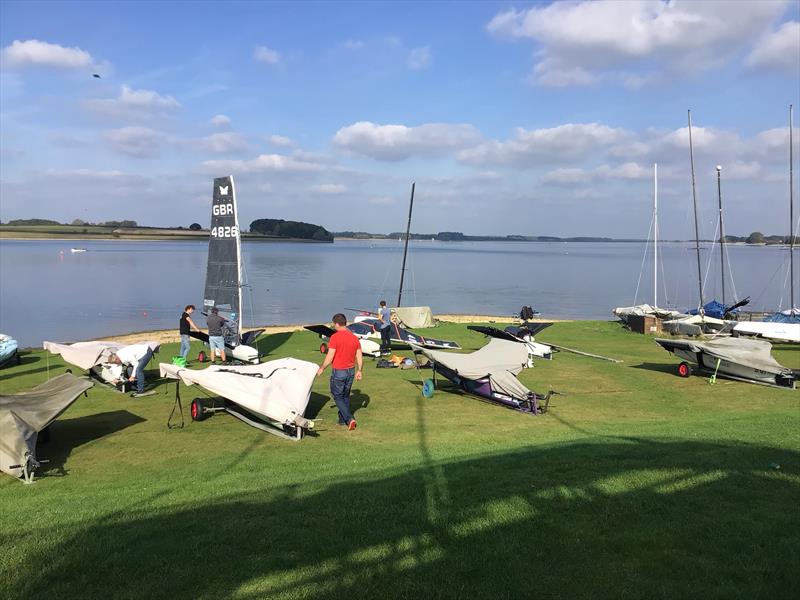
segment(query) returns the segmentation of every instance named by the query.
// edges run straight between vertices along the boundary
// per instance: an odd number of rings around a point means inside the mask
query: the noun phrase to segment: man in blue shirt
[[[390,339],[391,335],[391,311],[387,306],[385,300],[381,300],[378,313],[378,317],[381,322],[380,327],[381,341],[381,345],[380,349],[381,353],[390,353],[391,349],[391,343]]]

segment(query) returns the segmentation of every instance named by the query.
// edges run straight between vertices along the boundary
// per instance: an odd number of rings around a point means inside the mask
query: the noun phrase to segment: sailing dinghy
[[[285,358],[254,365],[225,366],[213,365],[201,370],[193,370],[170,364],[160,363],[160,376],[176,380],[190,386],[195,384],[216,395],[208,399],[198,398],[192,400],[190,413],[193,421],[202,421],[215,412],[226,412],[252,426],[286,439],[300,440],[306,432],[314,427],[314,422],[304,417],[317,371],[318,364],[292,358]],[[176,384],[176,407],[180,407],[179,388]]]
[[[223,332],[226,346],[236,360],[249,363],[259,363],[259,350],[247,344],[254,342],[260,331],[242,335],[241,303],[242,297],[242,274],[241,239],[233,176],[214,178],[211,223],[206,278],[202,313],[207,315],[212,308],[217,308],[219,313],[227,322]],[[192,337],[208,343],[208,335],[203,332],[190,332]]]
[[[723,337],[704,341],[682,339],[668,339],[656,338],[655,341],[670,353],[683,360],[678,367],[678,374],[682,377],[689,377],[692,373],[692,366],[706,372],[732,379],[777,387],[795,388],[795,382],[800,376],[800,372],[782,366],[771,355],[772,344],[763,340],[729,337]]]

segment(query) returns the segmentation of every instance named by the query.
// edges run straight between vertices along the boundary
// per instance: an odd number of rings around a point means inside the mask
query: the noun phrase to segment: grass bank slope
[[[7,598],[317,598],[656,598],[701,597],[711,598],[796,597],[800,578],[800,418],[797,393],[722,380],[712,387],[703,376],[680,379],[673,373],[677,361],[649,339],[604,322],[564,322],[543,331],[540,339],[625,360],[619,365],[565,353],[522,373],[521,380],[535,390],[559,389],[547,417],[526,416],[439,388],[432,399],[422,399],[417,371],[377,370],[370,360],[352,396],[360,428],[351,433],[338,428],[325,377],[316,382],[308,413],[321,419],[318,435],[294,444],[263,433],[223,415],[170,432],[165,425],[174,397],[174,383],[157,385],[158,395],[138,400],[95,386],[52,426],[52,441],[39,452],[52,461],[35,486],[24,486],[7,476],[0,477],[0,596]],[[37,352],[24,355],[22,365],[0,370],[3,394],[26,389],[63,370],[63,363]],[[271,358],[290,356],[319,362],[318,339],[307,331],[266,336],[259,342]],[[456,339],[471,350],[484,345],[483,337],[453,323],[435,329],[435,337]],[[800,350],[776,350],[779,362],[800,368]],[[178,346],[167,346],[158,358],[168,360]],[[183,388],[184,401],[201,393],[195,388]]]

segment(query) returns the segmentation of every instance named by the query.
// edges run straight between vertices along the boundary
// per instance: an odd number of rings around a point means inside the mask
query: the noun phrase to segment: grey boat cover
[[[67,344],[45,341],[43,345],[44,349],[54,354],[61,355],[66,362],[76,366],[83,370],[89,370],[94,366],[108,361],[109,356],[127,345],[108,341],[90,341]],[[157,352],[160,346],[159,342],[151,341],[145,341],[138,344],[147,344],[153,352]]]
[[[198,385],[211,392],[229,400],[253,413],[283,424],[306,426],[304,415],[318,368],[317,364],[292,358],[284,358],[255,365],[229,366],[213,365],[201,370],[194,370],[164,363],[159,364],[161,376],[182,381],[186,385]]]
[[[433,317],[430,307],[424,306],[418,307],[399,307],[392,309],[399,321],[409,328],[425,328],[434,327],[435,323]]]
[[[80,395],[94,385],[91,381],[66,373],[37,386],[29,391],[11,395],[0,395],[0,470],[16,477],[22,477],[23,471],[22,467],[12,468],[12,465],[23,465],[27,463],[27,453],[35,460],[36,443],[39,431],[48,426],[70,406]]]
[[[663,309],[646,304],[624,307],[617,307],[612,311],[615,316],[627,324],[629,317],[633,315],[638,316],[654,316],[663,319],[674,319],[686,316],[678,311]]]
[[[472,353],[455,353],[412,346],[414,350],[422,353],[431,360],[458,373],[462,378],[476,380],[488,377],[494,391],[516,398],[525,398],[531,391],[518,380],[516,376],[528,363],[528,350],[525,344],[496,338],[492,338],[487,345]]]
[[[792,371],[778,363],[771,355],[772,345],[764,340],[726,337],[706,341],[702,341],[674,339],[662,339],[656,338],[656,342],[663,342],[671,346],[681,348],[691,352],[703,352],[715,358],[777,375],[790,375]]]

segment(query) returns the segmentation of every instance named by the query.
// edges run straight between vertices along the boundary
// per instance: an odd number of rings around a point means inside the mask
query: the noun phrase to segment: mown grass
[[[422,399],[417,371],[377,370],[368,360],[365,377],[353,393],[359,429],[349,433],[337,427],[325,377],[316,383],[308,412],[321,418],[318,435],[294,444],[260,432],[222,414],[179,430],[166,430],[166,420],[174,399],[174,383],[157,385],[158,395],[138,400],[95,386],[52,426],[52,441],[39,452],[53,461],[35,486],[24,486],[5,475],[0,482],[0,596],[6,598],[267,598],[483,598],[543,597],[554,598],[794,598],[800,588],[800,417],[798,393],[721,380],[712,387],[704,376],[680,379],[673,373],[677,361],[646,337],[627,333],[611,322],[558,323],[541,334],[541,339],[625,360],[615,364],[565,353],[522,373],[521,380],[538,391],[559,390],[547,416],[533,418],[439,389],[431,400]],[[2,393],[29,388],[62,369],[64,364],[32,351],[19,366],[0,370]],[[291,356],[319,362],[317,338],[306,332],[262,337],[261,345],[272,357]],[[457,324],[437,327],[435,337],[457,339],[467,348],[479,348],[485,339]],[[800,349],[776,349],[776,358],[788,367],[800,367]],[[159,358],[167,361],[177,348],[163,347]],[[185,402],[200,391],[182,388]]]

